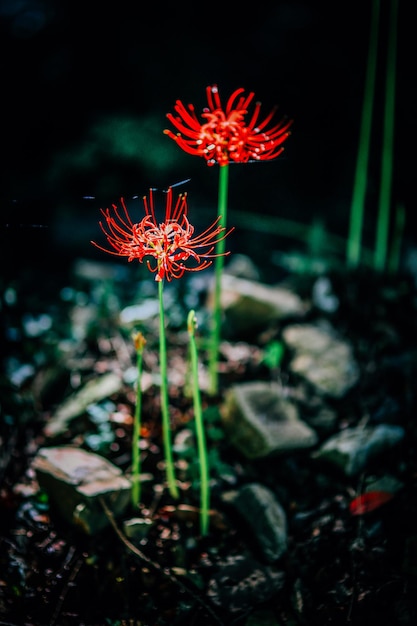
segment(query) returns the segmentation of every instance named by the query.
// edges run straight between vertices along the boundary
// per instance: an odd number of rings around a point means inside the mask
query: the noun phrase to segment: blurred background
[[[124,198],[142,218],[140,198],[152,187],[161,189],[190,178],[183,188],[189,195],[190,216],[198,229],[215,219],[217,204],[218,167],[209,168],[204,160],[185,154],[162,130],[171,127],[166,117],[178,99],[194,105],[198,114],[206,104],[205,86],[217,83],[223,103],[237,87],[254,92],[265,116],[276,103],[279,115],[295,120],[283,155],[273,162],[231,166],[229,188],[230,223],[236,225],[231,251],[251,253],[258,263],[271,264],[274,252],[299,245],[288,234],[285,223],[300,225],[322,224],[328,232],[340,237],[340,249],[347,235],[362,111],[373,0],[343,2],[288,0],[225,7],[214,3],[99,3],[58,0],[0,0],[2,115],[2,162],[0,235],[3,275],[12,276],[29,267],[65,268],[76,257],[109,260],[89,243],[100,238],[98,210]],[[413,231],[416,121],[415,40],[412,4],[398,0],[394,150],[392,207],[399,203],[405,208],[404,258],[415,250],[417,234]],[[365,245],[374,246],[381,164],[387,46],[391,0],[381,0],[375,100],[364,232]]]

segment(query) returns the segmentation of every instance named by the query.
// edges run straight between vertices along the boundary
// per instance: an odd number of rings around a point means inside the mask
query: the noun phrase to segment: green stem
[[[212,330],[210,346],[209,363],[209,377],[210,381],[209,392],[212,396],[218,394],[218,371],[219,351],[221,335],[222,312],[221,307],[221,283],[224,263],[225,239],[222,239],[217,242],[216,246],[215,271],[214,298],[213,309]],[[218,212],[220,218],[219,225],[225,227],[227,223],[228,187],[229,165],[219,166]]]
[[[188,330],[190,341],[190,348],[192,369],[194,412],[198,445],[198,449],[200,468],[200,523],[201,535],[204,536],[208,534],[209,514],[209,474],[205,435],[203,420],[201,398],[198,377],[198,355],[194,332],[197,324],[195,313],[192,309],[188,316]]]
[[[390,216],[391,193],[393,164],[394,108],[395,110],[395,77],[397,26],[398,0],[392,0],[391,3],[389,38],[387,56],[386,89],[383,144],[381,166],[381,174],[379,212],[377,224],[377,229],[374,262],[374,266],[376,270],[381,272],[385,269],[387,253]]]
[[[143,349],[143,342],[136,348],[137,358],[137,370],[138,374],[137,383],[136,401],[132,445],[132,503],[133,507],[137,507],[140,501],[140,456],[139,445],[141,425],[141,417],[142,395],[141,383],[142,375]]]
[[[175,477],[171,438],[171,431],[169,415],[168,381],[167,368],[167,352],[166,347],[165,324],[163,293],[163,281],[158,282],[159,304],[159,315],[160,335],[159,339],[160,351],[160,363],[161,385],[160,390],[162,418],[163,439],[166,467],[166,473],[169,491],[173,498],[178,499],[179,495]]]
[[[377,48],[379,13],[379,0],[373,0],[373,6],[366,77],[359,144],[356,165],[353,193],[350,214],[350,221],[347,245],[347,262],[349,266],[356,267],[359,263],[361,251],[361,244],[364,208],[366,193],[370,143],[376,70]]]

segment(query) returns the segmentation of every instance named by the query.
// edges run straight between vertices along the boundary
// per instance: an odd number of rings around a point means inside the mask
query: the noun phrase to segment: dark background
[[[248,252],[251,245],[268,264],[268,251],[290,244],[276,235],[260,234],[256,229],[257,214],[269,215],[308,224],[319,218],[332,233],[347,236],[364,89],[372,0],[343,2],[301,1],[258,2],[245,6],[240,3],[104,3],[39,0],[0,0],[2,115],[1,245],[3,270],[9,273],[47,258],[50,265],[58,266],[77,256],[103,259],[89,241],[99,237],[99,210],[121,198],[143,197],[151,186],[159,189],[188,178],[190,214],[198,226],[216,217],[218,168],[208,168],[204,160],[184,153],[161,131],[170,126],[166,117],[177,99],[194,104],[198,114],[206,103],[205,86],[217,83],[224,103],[237,86],[256,93],[265,116],[276,103],[280,114],[295,119],[284,154],[275,162],[230,166],[229,209],[253,217],[253,230],[238,225],[232,245],[234,251]],[[398,17],[397,74],[393,203],[403,203],[407,213],[405,250],[414,249],[416,237],[414,226],[415,133],[416,125],[415,37],[411,3],[401,2]],[[390,1],[381,0],[377,86],[364,237],[368,246],[374,243],[380,177],[385,71]]]

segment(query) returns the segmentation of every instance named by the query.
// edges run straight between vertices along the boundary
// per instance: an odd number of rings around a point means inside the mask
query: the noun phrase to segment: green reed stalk
[[[161,382],[160,391],[164,450],[166,466],[166,473],[168,486],[170,493],[173,498],[178,499],[179,495],[175,475],[171,437],[171,430],[169,414],[168,380],[167,367],[167,353],[166,344],[165,321],[163,293],[163,281],[158,281],[159,307],[159,328],[160,366]]]
[[[139,332],[133,336],[136,351],[137,371],[137,381],[136,400],[134,420],[132,440],[132,505],[136,508],[140,501],[141,492],[140,485],[140,452],[139,447],[141,424],[142,390],[141,386],[142,378],[143,350],[146,342],[141,332]]]
[[[219,373],[219,355],[221,335],[222,316],[221,301],[221,285],[224,263],[225,239],[222,239],[217,242],[215,252],[216,254],[214,271],[215,275],[213,313],[211,336],[209,352],[209,392],[212,396],[217,394],[219,385],[218,379]],[[229,165],[219,166],[218,208],[218,213],[221,217],[218,225],[226,227],[227,222],[228,194]]]
[[[200,474],[200,528],[202,537],[207,535],[209,522],[209,501],[210,497],[209,488],[209,478],[208,459],[206,445],[205,433],[203,420],[201,399],[198,376],[198,355],[195,337],[195,330],[197,323],[195,313],[192,309],[189,313],[187,323],[190,342],[190,350],[192,371],[194,411],[198,447]]]
[[[353,191],[350,213],[350,221],[347,245],[347,264],[351,267],[357,267],[360,261],[364,210],[367,187],[370,144],[375,85],[379,18],[379,0],[374,0],[373,3],[366,75],[359,144],[357,157]]]
[[[398,9],[398,0],[391,0],[389,38],[388,42],[386,72],[386,89],[382,156],[379,201],[379,209],[374,257],[374,269],[380,272],[385,270],[387,258],[388,237],[390,218],[393,164],[393,151],[395,100],[396,55]]]

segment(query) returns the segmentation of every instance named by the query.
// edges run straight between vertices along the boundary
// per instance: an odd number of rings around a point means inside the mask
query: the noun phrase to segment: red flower
[[[167,117],[177,130],[178,134],[166,129],[164,133],[174,140],[184,151],[190,154],[204,157],[210,166],[217,164],[221,166],[227,165],[232,161],[239,163],[245,163],[251,160],[270,160],[275,158],[285,149],[282,145],[289,135],[289,129],[293,120],[282,120],[267,130],[266,127],[272,119],[276,111],[276,106],[262,122],[258,122],[261,104],[256,102],[249,124],[245,122],[245,117],[248,113],[249,106],[255,96],[252,91],[245,97],[243,88],[236,89],[229,98],[224,111],[222,107],[217,86],[213,85],[206,88],[208,107],[204,108],[202,115],[206,122],[202,123],[198,120],[192,103],[186,107],[180,100],[176,101],[175,110],[178,115],[168,113]]]
[[[187,194],[179,195],[173,207],[172,191],[169,187],[166,198],[165,222],[157,224],[155,215],[153,193],[150,189],[149,198],[144,197],[145,217],[138,223],[132,222],[123,198],[121,200],[124,216],[120,214],[116,205],[112,205],[114,216],[111,215],[110,209],[101,210],[107,223],[100,222],[100,226],[113,250],[109,250],[91,241],[97,248],[114,255],[127,257],[129,262],[136,259],[141,263],[145,257],[153,257],[154,263],[151,258],[146,261],[149,270],[156,273],[155,281],[161,281],[165,278],[170,281],[174,278],[181,278],[186,271],[198,271],[206,268],[213,263],[211,259],[219,255],[213,253],[216,243],[226,237],[234,228],[225,233],[226,227],[219,226],[220,216],[202,234],[194,237],[194,228],[189,222],[187,216]],[[227,252],[219,256],[230,254]],[[192,265],[187,265],[190,260]]]

